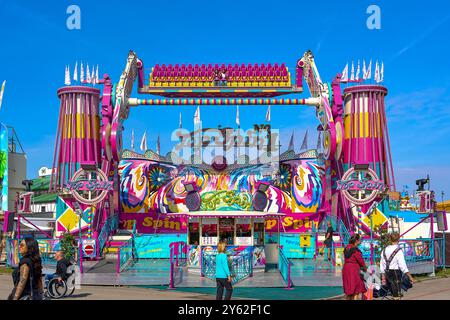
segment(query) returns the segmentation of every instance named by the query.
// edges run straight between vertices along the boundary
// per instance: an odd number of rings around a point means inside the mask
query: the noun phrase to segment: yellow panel
[[[386,217],[378,208],[376,208],[372,216],[372,225],[373,229],[375,229],[382,225],[386,223],[388,219]],[[366,216],[363,218],[363,222],[369,227],[370,227],[370,218]]]
[[[311,235],[309,234],[300,234],[300,247],[306,248],[304,247],[310,247],[311,245]]]

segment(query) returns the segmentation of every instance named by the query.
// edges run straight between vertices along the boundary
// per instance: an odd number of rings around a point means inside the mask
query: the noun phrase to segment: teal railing
[[[187,246],[186,242],[182,241],[174,242],[169,244],[170,252],[170,279],[169,288],[173,289],[176,285],[182,281],[182,277],[183,273],[182,267],[187,266]]]
[[[350,238],[350,234],[345,225],[340,218],[339,220],[338,218],[338,224],[337,222],[338,227],[338,231],[342,242],[343,242],[344,246],[347,246],[349,242]]]
[[[281,246],[279,246],[278,249],[279,253],[278,262],[278,270],[279,270],[281,274],[283,279],[287,285],[287,288],[292,288],[293,284],[291,277],[291,271],[292,263],[286,256],[283,251]]]
[[[237,254],[230,254],[228,257],[229,261],[230,271],[232,275],[232,284],[235,284],[249,277],[253,276],[253,251],[249,250],[241,252]],[[216,259],[217,251],[215,250],[213,251],[203,251],[201,257],[201,274],[209,279],[214,280],[216,271]]]
[[[117,254],[118,259],[116,269],[116,273],[119,273],[123,271],[129,266],[133,264],[135,257],[134,242],[134,238],[132,237],[124,243],[118,248],[118,256]]]
[[[103,225],[100,232],[98,236],[99,253],[101,254],[103,250],[104,246],[105,246],[109,236],[111,235],[113,231],[117,230],[118,226],[118,215],[108,217],[104,224]]]

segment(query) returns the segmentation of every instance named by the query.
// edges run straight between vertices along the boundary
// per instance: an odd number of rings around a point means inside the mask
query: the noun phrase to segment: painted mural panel
[[[211,169],[200,168],[192,166],[179,166],[147,160],[125,159],[119,163],[121,213],[121,220],[123,225],[130,224],[132,220],[136,220],[138,228],[143,232],[154,232],[155,220],[159,219],[164,221],[159,227],[161,232],[176,232],[185,231],[186,223],[180,219],[164,217],[166,213],[190,212],[186,202],[187,191],[184,184],[192,183],[200,195],[201,201],[200,211],[254,211],[252,203],[253,197],[261,183],[269,185],[266,194],[268,200],[264,212],[286,213],[279,231],[288,231],[303,232],[311,229],[315,220],[317,222],[320,216],[317,212],[321,204],[322,190],[321,180],[323,173],[323,169],[311,160],[293,160],[282,163],[275,172],[268,174],[268,168],[262,165],[253,165],[217,172]],[[277,219],[266,221],[266,230],[277,231]]]

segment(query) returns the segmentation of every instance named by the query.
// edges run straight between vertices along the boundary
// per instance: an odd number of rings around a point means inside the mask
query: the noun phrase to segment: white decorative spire
[[[348,63],[347,63],[342,73],[341,80],[341,82],[348,82],[348,67],[349,67]]]
[[[85,79],[84,70],[83,64],[81,61],[80,74],[80,82],[83,83],[84,83]]]
[[[77,64],[77,60],[74,68],[73,79],[74,81],[78,81],[78,73],[77,68],[78,68]]]

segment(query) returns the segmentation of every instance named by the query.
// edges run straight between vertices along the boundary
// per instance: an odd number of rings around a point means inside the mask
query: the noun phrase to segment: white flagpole
[[[0,109],[1,111],[3,96],[6,83],[6,80],[4,80],[1,87],[0,92]]]
[[[368,67],[367,74],[367,78],[369,81],[372,77],[372,59],[371,59]]]
[[[198,106],[194,115],[194,124],[196,125],[200,123],[201,121],[200,113],[200,109],[199,106]]]
[[[71,84],[70,79],[70,72],[68,64],[65,69],[65,85],[69,85]]]
[[[366,63],[364,59],[363,62],[363,71],[362,69],[363,75],[363,80],[367,80],[367,72]]]
[[[96,69],[95,79],[96,79],[95,81],[98,85],[99,81],[98,66],[97,64]]]
[[[354,67],[354,63],[352,60],[351,74],[350,81],[354,81],[355,79],[355,72],[354,74],[355,70]]]
[[[83,83],[84,83],[85,79],[83,64],[81,61],[80,74],[80,82]]]
[[[271,118],[271,106],[270,103],[266,112],[266,122],[270,122]]]
[[[179,118],[179,127],[181,130],[182,126],[182,114],[180,111]]]
[[[240,126],[240,122],[239,111],[239,107],[237,104],[236,109],[236,123],[239,127]]]
[[[349,67],[348,63],[347,63],[342,73],[341,80],[341,82],[348,82],[348,67]]]
[[[358,60],[358,62],[356,74],[356,81],[359,81],[360,73],[360,60]]]
[[[382,62],[380,75],[381,77],[381,81],[379,82],[383,82],[384,80],[384,62]]]
[[[74,68],[73,80],[76,81],[78,81],[78,73],[77,68],[78,70],[77,62],[77,60]]]
[[[375,75],[374,79],[376,83],[380,83],[380,72],[379,65],[378,61],[376,61],[375,74]]]
[[[86,72],[86,81],[87,83],[91,83],[91,78],[89,66],[87,63]]]
[[[146,132],[146,131],[145,131],[141,141],[140,147],[141,151],[144,151],[144,153],[147,149]]]
[[[131,138],[131,148],[133,152],[134,150],[134,129],[132,129]]]

